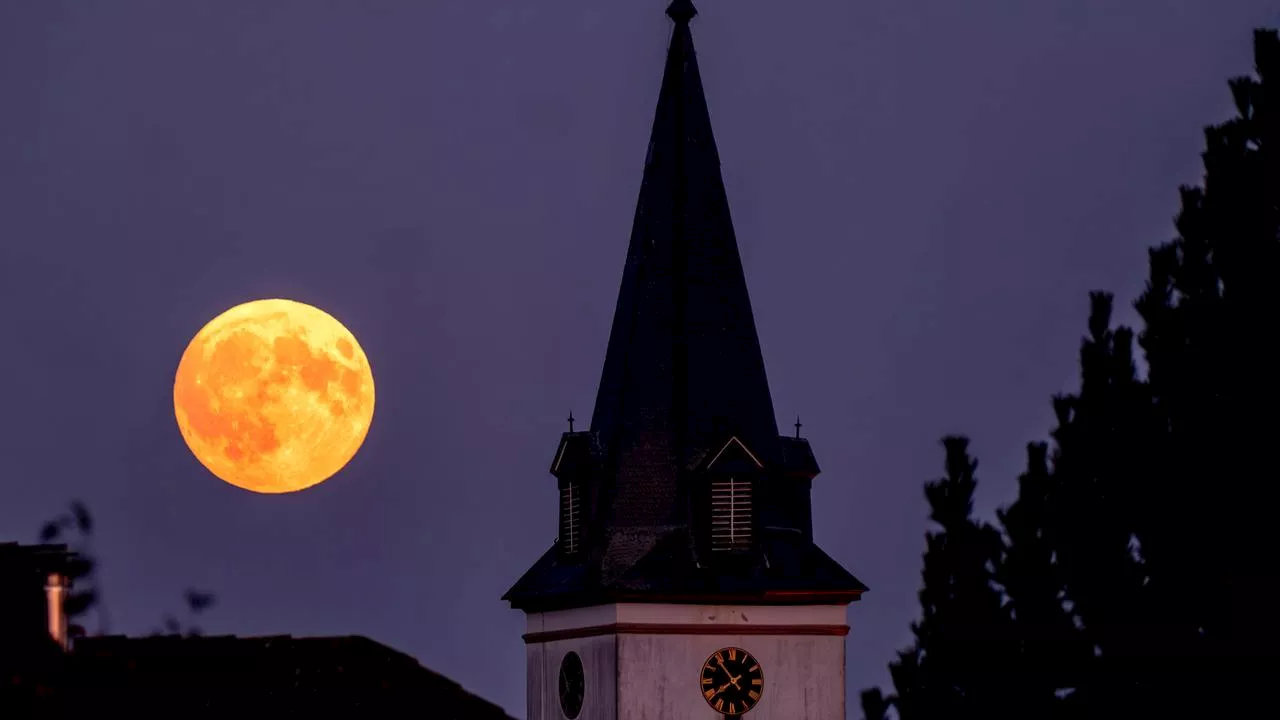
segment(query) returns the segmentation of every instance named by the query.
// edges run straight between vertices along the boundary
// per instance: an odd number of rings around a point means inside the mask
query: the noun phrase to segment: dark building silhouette
[[[0,652],[4,652],[3,648],[29,648],[32,644],[45,645],[50,638],[64,647],[67,641],[67,624],[62,605],[69,582],[70,563],[76,558],[65,545],[55,544],[25,545],[9,542],[0,544]]]
[[[750,644],[777,670],[760,700],[746,701],[761,718],[844,717],[843,639],[845,607],[867,588],[813,543],[810,488],[819,468],[807,440],[779,434],[689,26],[696,12],[689,0],[675,0],[667,11],[674,23],[612,328],[589,431],[563,433],[551,466],[560,497],[559,537],[503,597],[529,616],[529,718],[702,718],[708,711],[696,673],[722,634],[728,641],[751,632],[769,639]],[[583,705],[561,699],[564,661],[576,688],[579,663],[587,665]],[[822,634],[842,635],[838,647],[799,640]],[[839,693],[814,703],[794,701],[792,693]],[[791,662],[836,665],[800,673]],[[705,622],[708,606],[727,607],[715,622]],[[675,663],[670,675],[640,665]]]
[[[0,543],[0,718],[117,715],[124,717],[221,717],[307,714],[322,717],[359,717],[408,712],[418,717],[446,720],[512,720],[501,708],[468,692],[453,681],[426,668],[411,657],[365,637],[257,637],[168,635],[147,637],[93,636],[68,639],[63,605],[70,587],[69,570],[76,557],[65,546]]]
[[[74,556],[64,545],[22,545],[15,543],[0,543],[0,718],[33,716],[35,712],[48,709],[50,699],[56,695],[65,677],[67,628],[63,605]]]
[[[80,638],[75,641],[75,673],[70,687],[76,708],[127,713],[206,713],[228,718],[238,713],[256,717],[261,713],[312,714],[321,717],[374,717],[373,713],[402,714],[442,720],[511,720],[499,707],[465,691],[457,683],[422,666],[413,658],[365,637],[220,637],[160,636],[140,638],[109,636]]]

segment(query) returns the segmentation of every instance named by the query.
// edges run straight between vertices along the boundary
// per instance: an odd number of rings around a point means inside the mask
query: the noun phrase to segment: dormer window
[[[561,489],[560,516],[560,541],[563,551],[568,554],[573,554],[577,552],[580,546],[581,526],[581,509],[580,486],[573,482],[566,482]]]
[[[711,484],[711,550],[716,551],[744,550],[750,546],[753,521],[752,516],[751,480],[734,477],[727,477],[713,480]]]

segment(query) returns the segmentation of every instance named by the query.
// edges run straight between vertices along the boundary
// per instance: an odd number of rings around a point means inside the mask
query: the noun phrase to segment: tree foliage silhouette
[[[96,573],[97,565],[93,548],[93,533],[95,526],[92,516],[84,504],[77,500],[71,502],[67,511],[45,523],[40,530],[39,539],[42,543],[66,542],[76,557],[67,570],[73,588],[65,599],[64,608],[69,624],[69,633],[73,636],[85,634],[83,619],[92,611],[96,616],[98,633],[102,634],[108,632],[109,625],[107,611],[103,602]]]
[[[1150,250],[1148,286],[1135,305],[1144,324],[1136,339],[1147,360],[1145,378],[1135,370],[1133,331],[1111,326],[1112,295],[1092,293],[1088,331],[1080,350],[1080,390],[1052,400],[1057,421],[1050,444],[1032,444],[1015,501],[997,513],[1002,533],[989,581],[947,585],[970,598],[948,600],[955,607],[988,607],[993,592],[1000,597],[1002,627],[961,661],[936,662],[940,633],[920,631],[938,623],[934,589],[941,578],[972,577],[972,558],[938,553],[930,535],[915,643],[890,666],[895,693],[886,697],[876,688],[862,694],[866,718],[887,718],[891,706],[903,720],[957,714],[991,717],[1082,718],[1219,715],[1266,707],[1280,662],[1280,614],[1271,607],[1280,587],[1279,542],[1272,519],[1280,498],[1270,454],[1280,430],[1280,389],[1275,338],[1280,299],[1270,279],[1280,267],[1280,128],[1276,84],[1280,79],[1280,40],[1273,29],[1254,32],[1255,75],[1229,81],[1238,116],[1206,130],[1203,186],[1182,188],[1176,238]],[[997,691],[973,683],[973,677],[1004,676]],[[959,441],[949,439],[948,467]]]
[[[917,642],[891,669],[900,691],[895,701],[903,719],[947,716],[992,717],[991,710],[998,705],[1005,680],[1001,659],[1011,657],[1007,645],[1011,638],[1009,617],[991,581],[1001,547],[1000,533],[988,524],[973,521],[972,500],[977,481],[975,474],[977,463],[967,454],[968,440],[960,437],[945,437],[946,476],[925,485],[932,520],[941,530],[927,534],[927,549],[924,555],[923,588],[919,594],[923,612],[922,619],[912,627]],[[872,703],[879,702],[874,696],[867,697]]]
[[[64,610],[68,618],[70,635],[75,636],[86,634],[82,619],[92,611],[96,614],[98,634],[107,634],[109,626],[99,582],[96,574],[97,564],[92,543],[95,523],[86,506],[78,500],[70,503],[68,511],[45,523],[39,533],[40,542],[47,543],[65,541],[75,557],[69,568],[68,574],[72,583],[72,590],[65,599]],[[183,594],[186,617],[185,624],[173,613],[165,615],[162,622],[163,629],[154,630],[152,634],[173,634],[200,635],[202,630],[195,624],[198,616],[214,606],[217,597],[211,593],[189,588]]]
[[[1141,538],[1152,586],[1160,588],[1158,609],[1172,646],[1203,677],[1232,678],[1232,689],[1221,701],[1261,708],[1280,662],[1280,620],[1271,601],[1280,585],[1273,517],[1280,495],[1270,451],[1280,426],[1276,413],[1280,382],[1276,374],[1275,326],[1280,305],[1272,280],[1280,259],[1280,146],[1276,83],[1280,81],[1280,42],[1275,31],[1254,32],[1256,77],[1238,77],[1229,82],[1238,117],[1206,130],[1204,187],[1182,187],[1176,239],[1151,251],[1148,287],[1136,306],[1146,326],[1138,339],[1150,366],[1148,380],[1157,428],[1149,487],[1177,488],[1177,492],[1162,492],[1144,517]]]
[[[1048,446],[1042,442],[1028,445],[1027,469],[1018,480],[1018,500],[996,513],[1006,541],[993,578],[1003,591],[1012,626],[1012,670],[1005,679],[1005,700],[1007,707],[1023,712],[1024,716],[1048,719],[1069,716],[1071,707],[1079,698],[1064,698],[1064,693],[1073,693],[1086,663],[1094,655],[1077,629],[1077,620],[1064,604],[1064,582],[1052,541],[1053,521],[1050,512],[1057,497],[1056,478],[1051,474],[1047,458]]]

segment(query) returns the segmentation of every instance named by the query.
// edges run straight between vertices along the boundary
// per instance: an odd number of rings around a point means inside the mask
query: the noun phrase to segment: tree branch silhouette
[[[42,543],[65,542],[77,556],[68,573],[72,582],[72,591],[65,597],[64,608],[69,624],[69,632],[73,637],[87,635],[83,619],[92,612],[97,621],[97,635],[109,634],[108,617],[97,572],[98,565],[93,546],[94,519],[84,503],[77,500],[71,502],[67,511],[46,522],[40,529],[39,538]],[[175,614],[166,614],[162,619],[162,627],[151,634],[177,634],[196,636],[203,632],[195,621],[216,604],[216,595],[189,587],[183,594],[184,612],[181,619]]]

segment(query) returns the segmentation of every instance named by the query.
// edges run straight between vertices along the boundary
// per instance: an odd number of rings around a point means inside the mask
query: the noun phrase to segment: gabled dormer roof
[[[585,475],[594,469],[594,460],[591,434],[586,431],[563,433],[550,469],[551,474],[558,478],[584,479]]]
[[[711,446],[711,451],[703,454],[697,464],[693,468],[695,472],[714,472],[719,474],[746,473],[757,473],[765,468],[764,462],[735,436],[731,436],[726,442]]]
[[[798,437],[788,437],[784,436],[779,438],[780,462],[782,474],[793,477],[803,477],[811,480],[819,474],[820,470],[809,443],[806,439]]]

